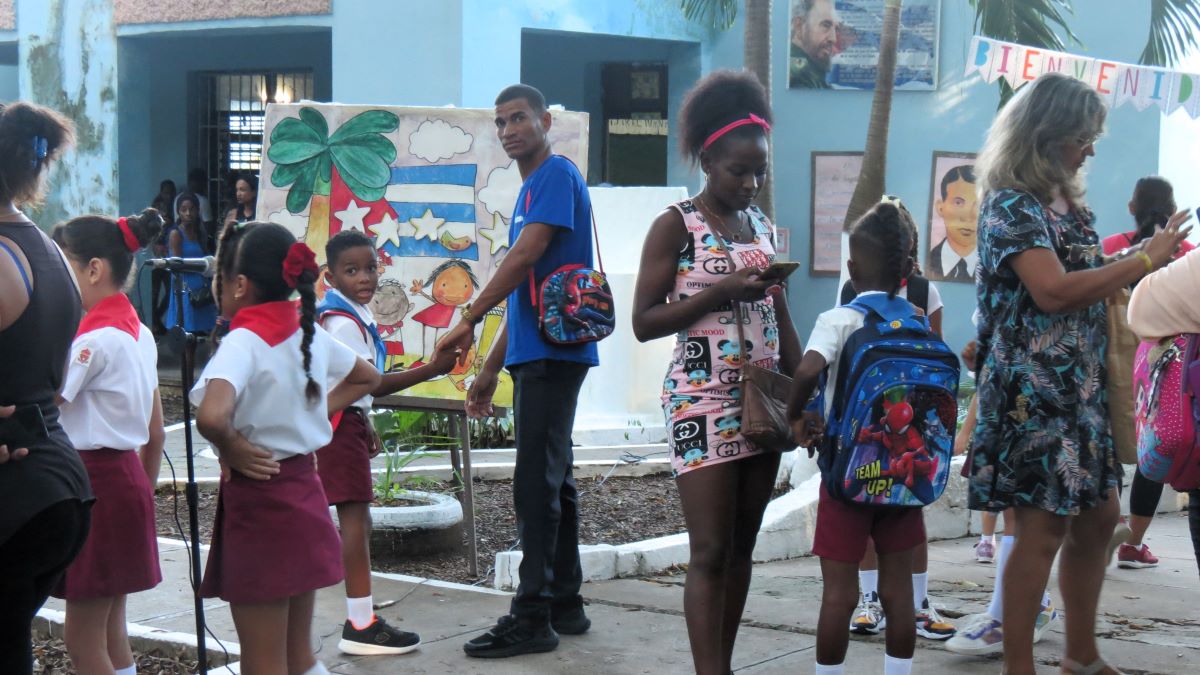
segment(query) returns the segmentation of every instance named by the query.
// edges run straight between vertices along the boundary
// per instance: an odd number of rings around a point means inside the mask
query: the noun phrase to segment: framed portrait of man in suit
[[[974,169],[975,154],[935,151],[933,155],[932,166],[927,257],[922,271],[930,280],[973,283],[978,260],[977,243],[978,214],[979,208]]]

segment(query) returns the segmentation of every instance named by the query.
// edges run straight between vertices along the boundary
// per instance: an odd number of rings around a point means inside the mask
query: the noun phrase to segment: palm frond
[[[976,34],[1024,45],[1063,52],[1067,46],[1059,32],[1072,44],[1082,43],[1071,29],[1065,15],[1074,15],[1072,0],[969,0],[976,11],[974,29]],[[1000,104],[1001,108],[1012,96],[1014,91],[1005,79],[1000,79],[998,83],[1001,93]]]
[[[1139,59],[1140,64],[1159,66],[1173,66],[1180,62],[1190,50],[1197,47],[1197,34],[1200,30],[1200,0],[1151,0],[1151,18],[1150,29],[1146,45]]]
[[[976,12],[974,29],[977,33],[989,37],[1030,46],[1061,51],[1066,49],[1066,43],[1060,35],[1060,31],[1070,43],[1079,44],[1080,40],[1070,28],[1065,15],[1074,14],[1071,0],[970,0]]]
[[[731,27],[736,20],[738,9],[738,0],[680,0],[680,7],[685,19],[711,28],[715,30],[725,30]]]

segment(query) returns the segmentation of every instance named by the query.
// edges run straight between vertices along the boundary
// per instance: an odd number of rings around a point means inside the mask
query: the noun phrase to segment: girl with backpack
[[[923,275],[917,263],[918,251],[918,230],[908,210],[898,198],[885,196],[883,201],[890,201],[896,205],[910,234],[911,244],[910,256],[913,261],[913,271],[903,282],[897,296],[908,300],[928,318],[932,332],[941,337],[943,305],[938,288]],[[941,616],[928,597],[928,544],[921,544],[914,552],[912,582],[916,615],[917,634],[925,639],[939,641],[951,639],[957,630]],[[885,624],[878,593],[878,560],[873,546],[868,546],[859,570],[860,601],[849,627],[852,633],[873,635],[883,631]],[[841,305],[848,304],[857,296],[852,281],[848,280],[842,289]]]
[[[1080,171],[1104,128],[1106,109],[1098,94],[1083,82],[1058,73],[1047,73],[1022,89],[1000,110],[976,163],[981,202],[976,284],[981,317],[979,332],[978,423],[974,433],[969,508],[994,511],[1015,507],[1016,540],[1005,571],[1003,640],[1006,673],[1034,673],[1033,641],[1042,592],[1060,548],[1059,577],[1067,617],[1063,672],[1114,673],[1099,655],[1095,632],[1096,612],[1106,564],[1105,553],[1119,515],[1117,488],[1122,472],[1114,449],[1105,388],[1107,329],[1105,299],[1170,261],[1190,229],[1179,227],[1185,218],[1174,218],[1138,252],[1109,264],[1103,263],[1092,212],[1084,206],[1085,185]]]
[[[833,486],[842,483],[829,456],[846,450],[822,445],[822,481],[813,551],[820,558],[824,587],[817,631],[816,674],[841,675],[850,638],[845,630],[859,600],[858,567],[871,541],[878,555],[878,591],[886,624],[885,675],[903,675],[911,672],[916,630],[912,572],[914,550],[927,541],[921,508],[897,508],[884,501],[854,503],[833,493]],[[853,344],[868,323],[863,307],[903,308],[903,316],[894,317],[894,328],[915,324],[915,334],[937,339],[919,319],[913,305],[899,298],[902,283],[912,273],[911,234],[896,203],[879,203],[853,226],[849,239],[849,274],[859,296],[851,306],[838,306],[819,315],[793,383],[788,412],[797,441],[812,452],[824,436],[825,421],[843,412],[838,405],[843,398],[855,399],[847,355],[858,356]],[[868,485],[886,485],[886,489],[873,491],[887,498],[907,485],[912,491],[938,474],[938,462],[926,447],[931,423],[921,414],[934,411],[915,405],[907,389],[902,400],[884,400],[879,424],[864,425],[858,442],[870,441],[889,452],[886,469],[880,460],[863,465],[856,473],[869,479]],[[815,408],[809,407],[823,373],[828,383]],[[953,379],[957,385],[957,359],[946,347],[944,357],[955,364]],[[949,444],[948,431],[943,440],[948,464]],[[880,314],[872,322],[886,321],[893,317]]]
[[[1160,176],[1146,176],[1138,180],[1128,206],[1137,226],[1135,230],[1106,237],[1103,241],[1104,255],[1114,256],[1124,249],[1136,247],[1162,229],[1177,210],[1172,184]],[[1157,510],[1163,490],[1163,483],[1148,479],[1139,468],[1135,473],[1130,486],[1128,528],[1118,524],[1118,535],[1122,540],[1116,552],[1119,567],[1131,569],[1151,568],[1158,566],[1158,560],[1144,543],[1143,539]],[[1177,257],[1181,257],[1196,247],[1184,240],[1180,245]]]
[[[1181,257],[1162,269],[1144,278],[1134,291],[1129,304],[1129,326],[1140,337],[1148,342],[1180,335],[1200,333],[1200,315],[1194,299],[1200,290],[1200,260],[1193,254]],[[1188,513],[1191,536],[1198,567],[1200,569],[1200,484],[1189,476],[1188,485],[1173,484],[1178,488],[1188,487]],[[1168,223],[1168,227],[1180,220],[1178,212]]]

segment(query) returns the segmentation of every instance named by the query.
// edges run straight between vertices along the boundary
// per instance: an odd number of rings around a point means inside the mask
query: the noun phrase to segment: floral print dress
[[[1105,358],[1107,335],[1105,306],[1102,301],[1081,310],[1052,314],[1041,311],[1011,266],[1011,257],[1036,247],[1053,250],[1068,273],[1100,266],[1099,238],[1091,226],[1095,217],[1086,209],[1060,215],[1023,191],[1004,189],[987,194],[979,215],[979,261],[976,283],[980,315],[979,340],[982,357],[977,395],[979,416],[972,443],[974,450],[969,502],[971,509],[997,511],[1013,506],[1035,507],[1065,517],[1096,506],[1118,482],[1122,472],[1115,455],[1107,409]]]

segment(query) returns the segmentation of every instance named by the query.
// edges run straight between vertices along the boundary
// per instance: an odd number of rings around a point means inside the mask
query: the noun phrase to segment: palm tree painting
[[[384,196],[391,174],[390,164],[396,159],[396,147],[384,134],[396,131],[400,120],[396,114],[385,110],[367,110],[348,120],[330,135],[326,118],[314,108],[302,107],[296,117],[285,118],[276,125],[271,134],[268,158],[275,164],[270,183],[277,188],[289,187],[285,206],[290,213],[299,214],[308,209],[308,222],[304,240],[323,263],[325,245],[330,235],[330,190],[343,186],[364,202],[376,202]]]

